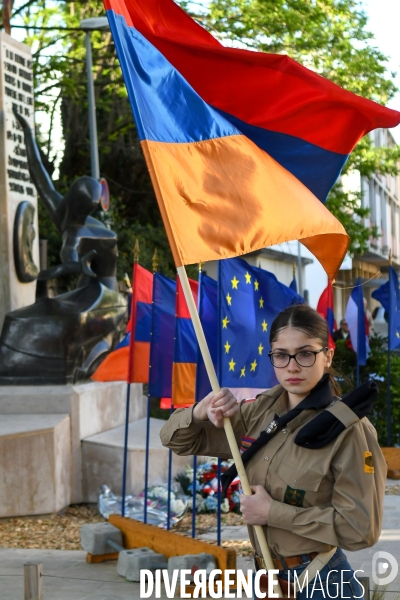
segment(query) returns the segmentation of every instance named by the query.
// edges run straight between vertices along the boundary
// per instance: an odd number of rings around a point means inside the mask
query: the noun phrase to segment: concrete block
[[[109,554],[116,551],[107,543],[109,539],[123,547],[123,541],[122,532],[116,527],[107,522],[99,523],[86,524],[81,527],[80,534],[82,549],[93,555]]]
[[[6,517],[52,513],[60,511],[71,503],[71,452],[70,417],[64,414],[28,415],[16,414],[12,415],[1,415],[0,422],[0,517]]]
[[[118,574],[124,577],[130,581],[140,581],[140,569],[161,569],[167,567],[167,559],[163,554],[159,554],[148,548],[144,547],[134,549],[121,551],[118,559],[117,570]]]
[[[122,484],[124,433],[124,427],[119,427],[112,430],[89,437],[82,441],[83,485],[83,502],[97,502],[100,487],[105,483],[116,494],[121,494]],[[144,487],[145,446],[146,436],[146,420],[142,419],[129,424],[127,482],[127,489],[129,494],[136,494],[141,492]],[[159,435],[165,421],[151,418],[150,423],[149,478],[149,486],[156,482],[167,481],[169,450],[162,446]],[[173,455],[172,471],[173,477],[179,472],[183,471],[187,463],[191,461],[190,457]]]
[[[186,570],[190,569],[193,575],[196,570],[206,570],[208,575],[212,570],[217,568],[217,564],[214,556],[206,553],[201,553],[197,555],[186,555],[170,557],[168,561],[168,572],[170,579],[173,575],[173,571],[177,569],[179,571],[186,569]]]
[[[84,501],[82,491],[82,462],[81,439],[121,426],[125,423],[126,397],[126,382],[90,382],[76,385],[38,386],[0,386],[0,415],[25,415],[25,421],[29,421],[32,415],[62,414],[70,416],[71,458],[72,469],[71,482],[71,503],[80,503]],[[145,417],[147,400],[143,395],[143,384],[131,384],[130,422]],[[93,501],[97,501],[97,495]]]

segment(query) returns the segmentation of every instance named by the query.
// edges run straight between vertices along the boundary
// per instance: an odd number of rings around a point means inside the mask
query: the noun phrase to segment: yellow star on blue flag
[[[242,259],[234,258],[219,261],[218,289],[220,334],[219,339],[218,363],[219,379],[222,386],[237,388],[269,388],[277,383],[268,355],[270,349],[269,338],[270,325],[279,312],[293,304],[303,303],[304,299],[288,287],[278,281],[272,273],[252,266]]]

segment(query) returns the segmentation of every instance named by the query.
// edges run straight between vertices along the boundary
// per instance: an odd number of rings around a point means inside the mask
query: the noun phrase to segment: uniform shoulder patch
[[[294,506],[301,507],[303,506],[305,492],[304,490],[294,489],[289,486],[287,486],[284,499],[284,503]]]
[[[374,468],[373,464],[372,453],[368,451],[364,451],[364,472],[367,473],[374,474]]]

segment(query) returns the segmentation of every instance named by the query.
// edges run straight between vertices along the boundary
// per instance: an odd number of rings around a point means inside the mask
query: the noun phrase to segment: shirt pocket
[[[282,461],[277,469],[276,473],[279,479],[283,483],[277,482],[280,489],[280,501],[291,505],[305,507],[315,506],[317,501],[318,494],[324,475],[313,470],[301,468],[286,461]]]

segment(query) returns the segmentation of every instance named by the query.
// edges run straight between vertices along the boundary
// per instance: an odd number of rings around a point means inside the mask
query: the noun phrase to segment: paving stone
[[[170,557],[168,561],[168,573],[171,581],[174,570],[191,570],[193,575],[196,570],[206,570],[208,574],[212,570],[217,568],[215,557],[211,554],[203,553],[196,555],[187,555]]]
[[[118,574],[124,577],[129,581],[140,581],[140,570],[143,569],[150,569],[148,570],[167,568],[167,560],[165,556],[157,553],[150,549],[143,547],[120,552],[118,559],[117,570]]]
[[[123,539],[121,531],[117,528],[109,523],[105,522],[86,524],[81,527],[80,534],[82,549],[87,552],[93,555],[98,555],[107,554],[117,551],[108,544],[109,539],[121,546],[123,546]]]
[[[119,576],[116,567],[116,561],[109,561],[99,564],[86,564],[86,553],[81,551],[5,549],[0,549],[0,600],[14,600],[24,597],[23,574],[23,565],[27,562],[43,562],[44,600],[140,600],[140,583],[129,582]],[[363,568],[366,576],[371,576],[373,554],[381,549],[391,553],[400,564],[400,496],[385,496],[383,532],[381,538],[373,548],[346,553],[353,568]],[[388,600],[395,600],[396,594],[389,592],[400,592],[400,573],[388,589]],[[252,559],[247,557],[238,557],[237,568],[247,570],[252,568]],[[230,539],[236,539],[234,527],[229,527]],[[160,600],[167,600],[163,586]],[[178,588],[175,594],[175,600],[180,597]],[[228,528],[223,528],[223,539]]]

